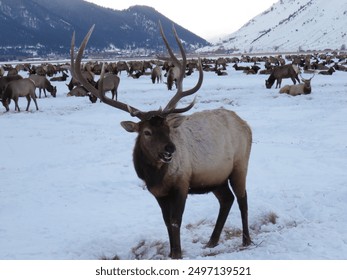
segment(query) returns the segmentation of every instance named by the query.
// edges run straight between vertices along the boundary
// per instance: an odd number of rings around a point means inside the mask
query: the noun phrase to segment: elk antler
[[[152,111],[144,112],[129,105],[107,97],[103,89],[103,83],[105,70],[103,64],[100,76],[98,90],[84,78],[81,71],[81,62],[84,51],[94,29],[95,25],[92,26],[86,35],[81,44],[77,54],[76,59],[74,59],[75,35],[75,31],[72,36],[70,53],[71,57],[71,73],[72,77],[79,81],[84,87],[103,102],[106,104],[126,112],[130,113],[131,116],[135,116],[141,120],[147,120],[154,116],[159,116],[166,117],[168,114],[185,112],[191,109],[194,105],[195,99],[186,107],[178,109],[175,108],[178,101],[182,98],[196,92],[201,86],[203,78],[203,72],[200,59],[199,60],[199,79],[195,87],[183,92],[182,85],[186,64],[186,56],[182,45],[174,27],[173,30],[177,43],[180,49],[183,61],[182,63],[176,58],[172,51],[164,34],[161,24],[159,23],[160,27],[160,31],[171,58],[173,59],[174,65],[180,68],[180,76],[177,82],[177,92],[162,111],[162,109]]]
[[[182,58],[182,62],[180,62],[174,54],[170,46],[169,45],[165,35],[160,21],[159,22],[160,32],[167,49],[174,65],[180,69],[180,75],[177,82],[177,92],[168,103],[164,109],[162,114],[167,115],[173,113],[181,113],[187,111],[193,107],[195,102],[195,98],[186,108],[176,109],[176,106],[179,100],[186,96],[191,95],[198,91],[202,84],[203,78],[203,71],[201,61],[199,57],[199,79],[195,87],[187,91],[183,91],[183,79],[185,74],[186,64],[186,55],[184,49],[175,29],[174,26],[172,27],[175,38],[180,50]]]
[[[303,82],[304,81],[308,80],[308,81],[312,80],[312,79],[315,75],[315,73],[313,73],[313,76],[312,74],[311,78],[306,79],[302,77],[301,73],[300,76]]]
[[[75,31],[73,34],[71,44],[71,49],[70,53],[71,57],[71,73],[73,77],[77,80],[89,91],[103,102],[108,105],[129,113],[133,116],[135,116],[142,120],[143,119],[148,119],[147,114],[150,112],[143,112],[137,109],[126,104],[112,99],[107,97],[103,91],[103,82],[105,70],[103,63],[101,74],[100,73],[99,89],[97,89],[86,80],[83,76],[81,70],[81,62],[84,51],[87,44],[95,26],[93,25],[87,34],[82,42],[77,54],[75,61],[74,60]]]

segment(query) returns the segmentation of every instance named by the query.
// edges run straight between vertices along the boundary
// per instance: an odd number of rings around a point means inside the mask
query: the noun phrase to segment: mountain
[[[78,45],[83,37],[92,25],[96,24],[95,29],[89,43],[89,50],[95,53],[107,51],[113,53],[137,52],[141,54],[147,54],[151,52],[157,52],[164,49],[162,39],[159,34],[158,23],[160,19],[169,42],[172,46],[177,47],[171,30],[172,21],[151,7],[143,6],[133,6],[128,9],[120,11],[101,7],[91,3],[80,0],[62,0],[58,1],[44,0],[0,0],[0,23],[1,29],[0,52],[0,58],[9,57],[46,56],[50,54],[68,55],[72,33],[76,30],[76,41]],[[187,51],[208,45],[207,41],[176,24],[176,29],[186,47]]]
[[[237,31],[224,38],[212,47],[205,47],[198,51],[213,52],[277,52],[333,49],[334,50],[345,50],[347,41],[347,0],[280,0],[274,4],[268,9],[252,19]]]

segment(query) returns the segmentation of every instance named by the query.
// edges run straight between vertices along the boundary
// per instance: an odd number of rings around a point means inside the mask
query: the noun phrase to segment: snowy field
[[[39,112],[31,103],[30,112],[25,112],[26,99],[19,99],[20,112],[14,112],[14,101],[10,106],[10,113],[0,104],[0,260],[89,259],[166,259],[169,252],[168,236],[157,202],[137,177],[132,164],[132,152],[136,135],[127,132],[118,124],[123,120],[131,120],[130,115],[101,103],[91,104],[87,97],[66,97],[68,90],[64,82],[53,82],[58,88],[57,96],[38,99]],[[184,259],[246,259],[255,260],[287,259],[312,260],[347,259],[347,123],[347,72],[337,72],[330,76],[316,75],[312,81],[313,91],[311,95],[293,97],[279,94],[277,89],[266,89],[264,82],[268,75],[245,75],[228,65],[228,76],[217,76],[213,73],[204,73],[204,82],[197,96],[197,102],[191,112],[222,107],[235,111],[251,125],[253,132],[253,143],[247,183],[249,206],[250,235],[255,245],[243,249],[240,233],[241,222],[237,203],[233,205],[218,247],[204,248],[210,236],[218,213],[218,203],[213,194],[188,196],[181,232]],[[118,99],[142,110],[152,110],[164,106],[175,92],[167,90],[165,84],[152,84],[147,75],[135,80],[122,73]],[[186,89],[196,84],[197,72],[183,81]],[[281,85],[293,83],[286,78]],[[188,104],[190,97],[183,103]]]

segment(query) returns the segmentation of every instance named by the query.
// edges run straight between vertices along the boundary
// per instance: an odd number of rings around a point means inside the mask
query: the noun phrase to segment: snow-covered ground
[[[1,105],[0,114],[0,259],[111,259],[116,256],[121,259],[166,259],[169,252],[168,237],[159,206],[156,201],[137,177],[132,164],[132,151],[136,135],[127,133],[120,125],[120,121],[132,119],[130,115],[101,103],[91,104],[87,98],[65,96],[68,91],[64,82],[53,82],[58,88],[57,97],[38,99],[39,112],[31,103],[30,112],[25,112],[26,100],[20,98],[21,113],[14,112],[14,102],[10,106],[10,113]],[[265,75],[246,75],[233,69],[230,64],[227,76],[217,76],[213,73],[204,73],[204,81],[192,112],[222,107],[235,111],[251,125],[253,132],[253,143],[248,178],[249,215],[250,231],[254,244],[246,249],[241,246],[241,223],[237,203],[233,206],[218,246],[212,249],[204,247],[212,231],[218,211],[218,202],[212,194],[188,196],[181,233],[184,259],[347,259],[347,172],[347,72],[337,72],[330,76],[316,75],[312,81],[313,91],[311,95],[293,97],[279,94],[277,89],[265,89]],[[118,99],[143,110],[153,110],[165,105],[174,92],[166,89],[165,84],[152,84],[149,78],[144,76],[137,80],[122,74]],[[193,87],[197,78],[197,72],[184,80],[185,88]],[[291,80],[283,80],[282,84],[292,84]]]

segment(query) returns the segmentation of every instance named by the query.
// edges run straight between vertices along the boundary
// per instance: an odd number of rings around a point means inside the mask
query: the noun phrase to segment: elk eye
[[[151,136],[152,134],[150,130],[144,130],[144,135],[147,136]]]

